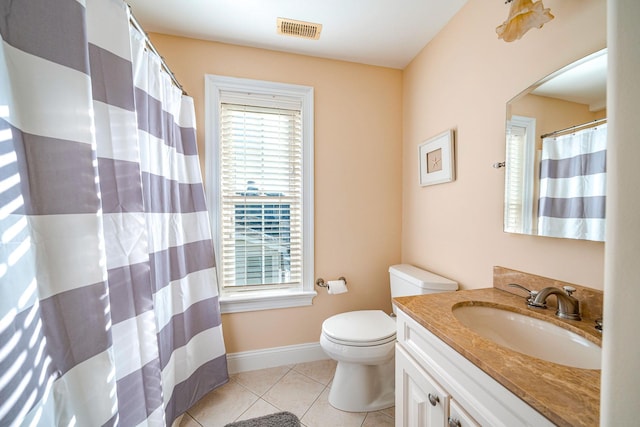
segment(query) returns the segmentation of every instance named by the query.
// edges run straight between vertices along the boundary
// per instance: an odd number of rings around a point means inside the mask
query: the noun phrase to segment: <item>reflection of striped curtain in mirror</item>
[[[539,234],[546,236],[604,241],[606,186],[606,150],[607,128],[606,124],[560,136],[543,138],[541,170],[540,175]]]

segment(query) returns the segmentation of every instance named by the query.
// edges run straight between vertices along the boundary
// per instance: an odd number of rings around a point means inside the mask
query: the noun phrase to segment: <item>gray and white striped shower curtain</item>
[[[228,381],[216,282],[215,263],[196,146],[193,100],[171,85],[169,76],[161,71],[159,60],[144,49],[144,38],[129,28],[129,10],[121,0],[31,0],[0,3],[0,264],[0,426],[166,426],[210,390]]]
[[[602,124],[595,127],[556,137],[548,137],[543,139],[540,175],[540,192],[538,226],[538,234],[545,236],[604,241],[605,235],[606,165],[607,124]]]

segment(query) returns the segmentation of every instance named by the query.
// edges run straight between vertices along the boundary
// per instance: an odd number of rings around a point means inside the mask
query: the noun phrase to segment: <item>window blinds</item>
[[[524,198],[524,191],[525,173],[524,166],[526,129],[519,126],[510,126],[507,130],[506,159],[506,167],[505,187],[506,195],[504,207],[505,230],[511,232],[522,233],[524,226],[523,222],[524,208],[525,203]]]
[[[303,151],[301,105],[299,100],[258,95],[246,100],[248,94],[226,94],[221,105],[220,124],[221,139],[220,154],[221,173],[220,182],[221,189],[222,235],[221,253],[223,287],[243,288],[300,286],[302,279],[302,233]]]
[[[536,180],[535,173],[536,142],[535,138],[536,132],[536,122],[535,118],[514,115],[507,123],[506,148],[506,158],[504,228],[506,232],[530,234],[534,232],[533,216],[535,211],[534,207],[535,203],[534,190]]]

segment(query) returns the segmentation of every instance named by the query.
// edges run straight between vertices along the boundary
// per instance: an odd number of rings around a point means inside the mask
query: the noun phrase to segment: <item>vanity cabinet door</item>
[[[458,403],[455,399],[450,399],[450,412],[448,422],[448,427],[481,427]]]
[[[402,347],[396,346],[396,427],[447,427],[450,395],[408,355]]]
[[[453,426],[458,420],[461,426],[511,427],[520,426],[552,427],[554,424],[467,359],[402,311],[398,309],[397,328],[396,360],[404,360],[396,366],[396,427],[427,425],[449,425],[448,411],[452,410]],[[420,375],[426,383],[429,377],[435,389],[446,390],[446,399],[441,398],[445,419],[437,424],[419,424],[405,421],[408,406],[402,401],[408,387],[406,375],[412,376],[412,381],[417,382]],[[428,386],[421,385],[424,392],[423,400],[428,401]]]

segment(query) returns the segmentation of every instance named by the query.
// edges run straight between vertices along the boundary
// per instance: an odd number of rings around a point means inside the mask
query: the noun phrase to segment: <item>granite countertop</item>
[[[453,306],[475,304],[497,307],[532,316],[559,325],[601,346],[601,335],[595,330],[593,319],[586,318],[581,321],[562,320],[554,316],[555,310],[541,310],[527,307],[524,298],[496,288],[488,288],[453,292],[395,298],[394,302],[403,311],[509,390],[557,425],[562,426],[595,426],[599,425],[600,370],[579,369],[552,363],[511,350],[482,337],[463,326],[452,314]]]

